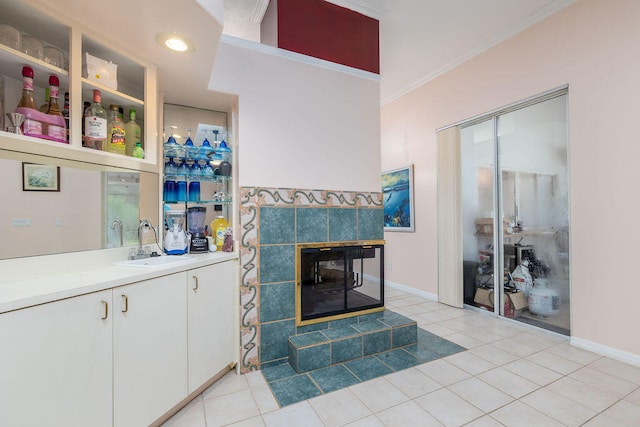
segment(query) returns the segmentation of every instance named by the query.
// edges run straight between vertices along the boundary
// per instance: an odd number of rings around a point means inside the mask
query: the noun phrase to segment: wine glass
[[[210,145],[210,143],[208,139],[208,134],[211,130],[205,130],[205,138],[200,148],[200,156],[203,160],[208,161],[209,159],[209,154],[214,152],[214,148]]]
[[[186,157],[195,157],[197,154],[199,150],[198,149],[194,144],[191,138],[191,134],[192,128],[185,128],[185,131],[187,131],[187,138],[184,144],[185,154]]]
[[[173,130],[178,127],[174,126],[167,126],[170,130],[170,135],[169,137],[163,146],[164,156],[171,158],[178,156],[178,152],[180,147],[173,135]]]

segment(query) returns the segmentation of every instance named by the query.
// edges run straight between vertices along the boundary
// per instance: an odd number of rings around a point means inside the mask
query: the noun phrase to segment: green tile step
[[[324,329],[290,336],[288,340],[288,363],[298,374],[312,371],[392,350],[416,345],[418,331],[417,324],[414,320],[390,311],[386,311],[377,316],[366,315],[354,317],[352,323],[341,322]]]

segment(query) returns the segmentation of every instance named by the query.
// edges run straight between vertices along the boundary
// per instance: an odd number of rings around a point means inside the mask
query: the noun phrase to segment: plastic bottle
[[[110,105],[108,128],[108,136],[109,140],[106,151],[113,153],[125,155],[126,154],[125,145],[125,139],[126,135],[125,130],[125,125],[120,115],[118,105]]]
[[[215,205],[215,210],[217,213],[217,217],[212,221],[211,226],[211,230],[215,245],[216,245],[217,251],[221,251],[224,243],[225,238],[225,234],[228,227],[228,224],[221,212],[222,210],[222,205]]]
[[[144,150],[141,145],[140,141],[138,141],[135,146],[132,153],[134,158],[139,158],[143,159],[145,155]]]
[[[140,126],[136,122],[136,109],[129,109],[129,120],[125,126],[125,149],[126,155],[136,157],[134,153],[134,149],[136,149],[139,143],[142,150],[141,137],[141,130]]]

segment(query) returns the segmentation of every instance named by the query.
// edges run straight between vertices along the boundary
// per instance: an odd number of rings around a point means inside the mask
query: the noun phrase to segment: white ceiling
[[[233,97],[203,97],[207,87],[221,32],[259,42],[261,21],[270,0],[224,0],[224,11],[220,0],[135,0],[112,0],[112,8],[128,11],[119,16],[119,30],[114,30],[112,20],[105,16],[97,16],[93,3],[73,0],[0,0],[0,16],[9,15],[10,9],[28,3],[84,24],[101,39],[108,39],[123,52],[142,57],[158,67],[158,81],[166,101],[205,108],[220,108],[233,102]],[[381,103],[386,103],[432,79],[542,19],[562,9],[575,0],[325,0],[380,20],[381,92]],[[196,45],[196,51],[188,55],[176,54],[160,47],[155,41],[155,35],[162,31],[173,31],[190,37]],[[220,29],[219,16],[224,15],[224,28]]]
[[[381,103],[386,103],[419,86],[567,6],[575,0],[326,0],[380,20]],[[259,42],[259,25],[269,0],[225,0],[223,33]]]

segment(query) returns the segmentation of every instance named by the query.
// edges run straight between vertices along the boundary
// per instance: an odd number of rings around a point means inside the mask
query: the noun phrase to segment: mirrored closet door
[[[500,315],[567,335],[570,335],[569,225],[568,178],[567,96],[565,91],[509,108],[488,116],[460,125],[461,164],[462,235],[464,303],[494,312]]]

